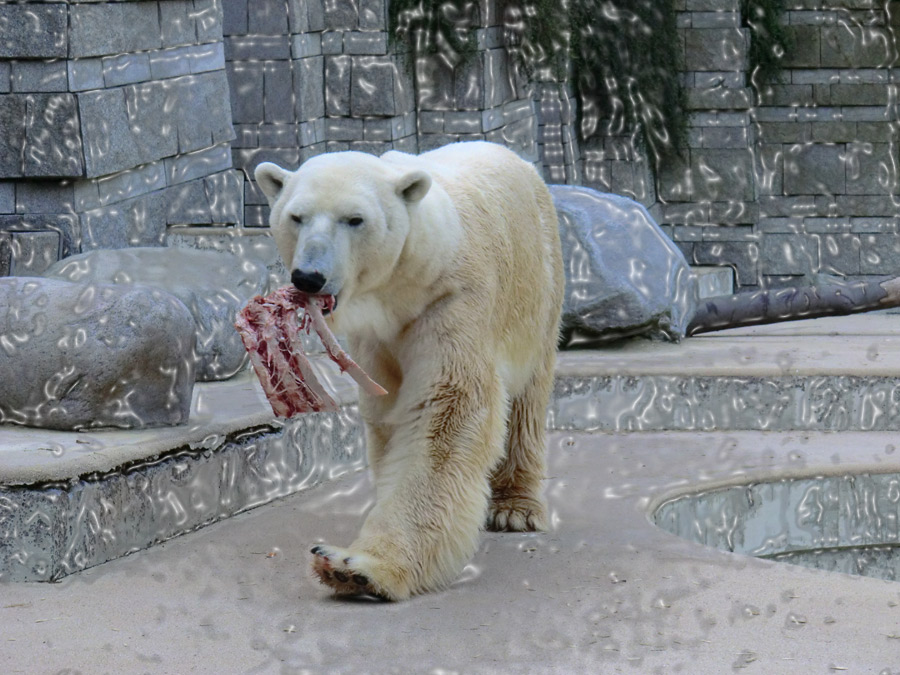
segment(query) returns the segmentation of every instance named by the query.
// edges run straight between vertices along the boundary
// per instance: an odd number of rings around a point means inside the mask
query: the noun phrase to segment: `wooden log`
[[[686,331],[687,336],[738,327],[860,313],[900,306],[900,277],[883,277],[848,281],[836,278],[825,278],[811,286],[778,288],[703,299]]]

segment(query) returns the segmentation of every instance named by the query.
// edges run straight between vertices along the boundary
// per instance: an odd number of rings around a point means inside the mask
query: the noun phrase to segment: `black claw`
[[[344,565],[350,565],[350,561],[351,559],[350,557],[346,557],[343,561]]]
[[[311,553],[317,555],[319,554],[322,549],[321,546],[316,546],[311,549]]]
[[[358,575],[353,575],[353,581],[357,584],[361,586],[368,586],[368,579],[364,575],[360,575],[356,574]]]
[[[336,570],[333,574],[336,579],[340,582],[345,583],[349,580],[348,579],[347,575],[337,571]]]
[[[326,571],[323,570],[322,575],[325,579],[330,580],[332,579],[332,575],[330,572]]]

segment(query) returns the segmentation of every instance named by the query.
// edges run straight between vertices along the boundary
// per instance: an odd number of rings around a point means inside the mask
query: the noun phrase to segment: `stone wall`
[[[495,1],[480,0],[474,20],[478,52],[456,71],[436,56],[414,59],[404,44],[388,44],[387,0],[133,0],[129,2],[72,2],[0,3],[0,221],[0,274],[36,274],[57,258],[84,249],[172,243],[231,247],[225,234],[265,232],[267,206],[249,176],[261,160],[293,167],[317,153],[353,149],[379,154],[392,148],[417,153],[459,140],[485,139],[506,144],[540,169],[548,182],[582,184],[631,197],[645,204],[693,264],[733,268],[737,286],[750,288],[796,282],[820,272],[846,275],[895,274],[900,267],[897,221],[897,27],[900,3],[871,0],[791,0],[785,18],[797,35],[780,84],[753,83],[748,61],[749,31],[742,23],[739,0],[676,0],[690,113],[688,145],[681,158],[653,167],[631,135],[610,131],[596,143],[578,147],[573,91],[538,72],[534,82],[520,72],[517,43]]]
[[[240,222],[240,176],[233,171],[229,144],[233,137],[221,28],[220,0],[172,0],[120,2],[70,2],[25,2],[0,4],[0,275],[36,275],[57,259],[85,249],[163,244],[168,226]]]
[[[658,218],[693,263],[707,265],[726,265],[734,268],[737,284],[746,287],[807,283],[810,275],[821,273],[852,276],[900,274],[900,246],[897,235],[898,213],[896,84],[898,4],[872,0],[794,0],[784,18],[795,33],[795,47],[787,54],[781,83],[751,82],[747,59],[750,35],[741,24],[739,0],[681,0],[679,23],[682,33],[691,116],[689,146],[684,159],[660,168]]]
[[[576,181],[577,150],[572,125],[574,105],[570,94],[554,82],[533,89],[521,73],[516,72],[495,2],[482,2],[476,22],[477,54],[456,72],[439,58],[413,58],[405,44],[388,45],[387,0],[225,0],[223,31],[236,137],[232,149],[234,165],[246,172],[244,222],[247,227],[265,227],[268,213],[264,198],[249,177],[260,161],[273,161],[291,169],[320,152],[355,150],[378,154],[394,149],[417,154],[459,140],[484,139],[508,145],[559,182]]]

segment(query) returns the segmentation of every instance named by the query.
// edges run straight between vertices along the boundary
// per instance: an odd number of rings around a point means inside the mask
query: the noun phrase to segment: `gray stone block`
[[[752,201],[755,197],[755,176],[752,165],[752,156],[749,150],[696,149],[691,151],[691,162],[693,199],[700,201],[719,201],[727,199],[736,199],[744,201]]]
[[[576,333],[586,338],[612,340],[639,334],[674,340],[683,338],[698,301],[698,288],[686,260],[640,204],[620,196],[600,193],[583,187],[552,185],[551,190],[559,218],[560,232],[566,268],[583,270],[584,274],[567,279],[562,321],[564,344]]]
[[[15,277],[0,280],[0,304],[15,310],[5,313],[3,333],[25,336],[23,342],[6,342],[0,352],[0,421],[56,429],[74,429],[94,427],[140,428],[185,423],[189,415],[193,382],[194,323],[189,311],[179,300],[162,291],[136,287],[95,286],[51,279]]]
[[[835,274],[844,276],[860,274],[860,242],[858,236],[848,233],[836,234],[822,234],[817,236],[819,250],[820,272],[827,274]]]
[[[198,42],[203,43],[223,40],[223,3],[219,0],[193,0],[194,7],[193,14]]]
[[[448,133],[460,133],[464,134],[471,133],[478,133],[482,131],[482,114],[476,111],[464,112],[450,111],[443,113],[444,123],[444,131]]]
[[[10,65],[10,88],[12,92],[64,92],[68,90],[68,78],[66,60],[56,61],[13,61]]]
[[[97,188],[98,206],[104,206],[127,200],[135,197],[166,188],[164,166],[161,161],[155,161],[140,166],[103,177],[95,182]]]
[[[125,90],[121,88],[83,93],[78,95],[78,105],[84,149],[85,172],[87,177],[95,177],[116,172],[133,166],[135,160],[139,155],[138,147],[133,136],[126,107]]]
[[[38,276],[59,259],[60,251],[60,234],[55,231],[37,231],[17,232],[13,231],[8,233],[9,239],[10,258],[9,273],[12,276],[29,277]]]
[[[205,225],[213,222],[203,180],[195,180],[168,188],[165,193],[165,202],[167,206],[166,219],[167,225]]]
[[[25,95],[5,95],[0,97],[0,177],[20,177],[22,173],[22,153],[25,142],[27,111],[27,104]]]
[[[175,109],[171,109],[177,120],[178,148],[181,153],[200,149],[234,138],[229,107],[229,89],[224,71],[212,71],[168,81],[177,102]]]
[[[343,33],[343,51],[345,54],[358,55],[384,55],[388,52],[387,36],[387,32],[375,31],[347,31]]]
[[[214,174],[231,168],[231,155],[228,143],[222,143],[202,150],[164,159],[167,181],[169,185],[173,185]]]
[[[444,112],[423,111],[418,114],[418,132],[422,134],[426,134],[443,133]]]
[[[0,231],[9,234],[13,232],[45,232],[50,231],[58,233],[60,245],[60,256],[67,256],[79,251],[82,239],[79,219],[77,215],[69,213],[57,214],[28,213],[16,215],[0,215]]]
[[[296,108],[295,112],[297,121],[310,121],[325,115],[324,57],[317,56],[298,60],[293,62],[293,89]]]
[[[16,210],[16,202],[17,182],[0,180],[0,214],[13,214]]]
[[[67,56],[67,4],[3,3],[0,7],[0,26],[4,27],[0,35],[0,58],[6,59],[15,58],[23,59],[34,58],[57,58]]]
[[[415,77],[418,84],[416,88],[417,106],[420,111],[435,111],[455,109],[455,100],[453,68],[443,60],[432,56],[425,56],[416,58],[415,65]]]
[[[192,44],[196,42],[195,9],[192,0],[167,0],[158,3],[159,7],[159,22],[162,45],[167,47],[172,46]]]
[[[767,234],[762,238],[761,247],[760,269],[763,275],[809,275],[817,273],[819,269],[818,248],[815,240],[811,236],[791,234]]]
[[[125,99],[127,123],[130,131],[134,152],[128,167],[138,164],[149,163],[178,153],[178,108],[179,102],[173,89],[177,80],[167,80],[137,84],[122,88]]]
[[[24,95],[27,103],[26,116],[26,126],[21,171],[22,175],[32,177],[74,177],[83,175],[84,167],[82,148],[82,135],[78,122],[78,110],[75,96],[67,93],[58,94],[34,94]]]
[[[296,147],[299,139],[299,125],[293,124],[276,123],[260,125],[258,134],[259,138],[259,146],[273,148],[283,147]]]
[[[359,0],[343,0],[339,2],[333,2],[326,0],[309,0],[310,18],[311,29],[315,30],[312,26],[312,14],[316,5],[321,5],[323,12],[324,28],[332,30],[356,30],[359,26]]]
[[[332,116],[350,116],[351,68],[351,56],[326,56],[324,60],[325,68],[324,78],[325,90],[325,114]]]
[[[257,124],[264,119],[264,87],[263,64],[258,62],[229,62],[226,72],[232,94],[231,99],[231,112],[234,123]]]
[[[191,53],[192,47],[187,46],[173,48],[149,52],[148,56],[152,80],[157,80],[191,74]]]
[[[139,246],[161,246],[164,240],[167,207],[163,191],[158,191],[80,214],[82,239],[81,247],[84,251],[98,249],[115,249]]]
[[[221,70],[225,68],[224,45],[220,42],[191,47],[188,52],[190,68],[190,73],[201,73],[216,70]]]
[[[149,55],[144,53],[111,56],[102,58],[102,65],[105,87],[115,87],[150,80],[151,76]]]
[[[326,127],[326,139],[329,141],[361,141],[364,135],[363,120],[352,118],[330,118],[325,121]]]
[[[297,59],[320,55],[324,53],[324,44],[325,40],[324,35],[340,37],[341,33],[329,33],[325,34],[317,33],[306,33],[292,36],[292,43],[291,54],[293,59]],[[336,53],[341,53],[339,48]]]
[[[222,8],[223,10],[222,31],[225,36],[240,35],[246,35],[249,31],[248,14],[249,10],[248,8],[249,0],[229,0],[229,2],[224,3]],[[303,0],[293,0],[291,4],[295,5],[300,4]],[[291,32],[298,32],[292,27]]]
[[[860,235],[861,250],[860,255],[860,273],[865,274],[892,275],[896,276],[900,275],[900,238],[894,232],[889,234],[866,234]]]
[[[322,54],[329,55],[335,55],[343,53],[343,33],[339,31],[329,31],[324,33],[313,35],[321,35],[321,42],[320,46]]]
[[[0,61],[0,94],[9,92],[11,87],[10,77],[11,75],[11,64],[6,61]]]
[[[387,27],[387,0],[359,0],[359,6],[358,10],[359,18],[359,28],[365,30],[385,30]]]
[[[162,42],[162,35],[160,27],[160,15],[159,6],[162,2],[128,2],[120,4],[123,42],[117,51],[124,52],[130,52],[150,50],[173,45],[168,45]],[[168,3],[176,0],[164,0]],[[112,8],[111,4],[106,6]]]
[[[68,74],[68,87],[70,91],[76,92],[93,89],[99,89],[104,87],[102,64],[101,58],[87,58],[85,59],[68,59],[66,63]]]
[[[890,29],[884,27],[857,25],[842,25],[821,27],[821,66],[828,68],[883,68],[897,59],[897,50]]]
[[[688,71],[738,71],[746,69],[748,40],[746,30],[737,28],[712,28],[710,29],[693,29],[685,31],[685,66]]]
[[[291,58],[291,43],[288,36],[274,36],[253,35],[249,36],[232,36],[224,39],[225,55],[227,61],[251,61],[274,60],[287,60]]]
[[[264,67],[264,122],[269,123],[287,123],[294,120],[295,105],[294,100],[292,66],[292,61],[267,62]]]
[[[812,144],[790,148],[784,155],[784,189],[786,194],[790,195],[827,193],[832,194],[840,194],[846,191],[844,152],[843,146]]]
[[[377,142],[391,141],[394,137],[393,121],[389,119],[369,119],[364,120],[363,137],[364,141]],[[401,137],[405,135],[401,133],[396,137]],[[401,119],[400,126],[402,128],[403,124]]]
[[[325,17],[325,11],[324,4],[325,0],[305,0],[306,10],[307,14],[308,30],[313,32],[325,30],[327,28],[332,29],[338,27],[330,25],[326,26]]]
[[[68,57],[73,58],[118,54],[159,48],[161,44],[157,3],[134,3],[69,4],[69,40]]]
[[[759,245],[755,242],[699,242],[693,244],[691,264],[726,266],[733,268],[738,286],[756,286],[759,281]]]
[[[75,211],[75,200],[73,184],[68,181],[24,180],[18,182],[15,188],[14,208],[6,213],[70,213]],[[12,189],[12,182],[8,186]]]
[[[203,181],[213,223],[242,225],[243,204],[243,192],[244,180],[242,174],[237,171],[230,170],[206,177]]]
[[[484,107],[491,108],[502,105],[510,101],[514,95],[509,64],[509,57],[504,47],[500,49],[490,49],[484,53]],[[557,98],[557,104],[554,108],[554,115],[561,114],[561,104]]]
[[[872,143],[847,143],[845,157],[846,175],[846,194],[887,195],[896,194],[898,185],[895,153],[892,153],[892,146],[888,144]]]
[[[850,217],[850,230],[854,233],[876,233],[880,234],[889,233],[896,233],[900,232],[900,218],[895,217]]]
[[[398,113],[394,97],[394,80],[397,75],[395,65],[390,57],[368,56],[352,57],[350,104],[351,113],[354,117],[371,115],[384,116],[392,116]]]
[[[248,2],[248,30],[249,34],[270,35],[288,35],[288,15],[284,2]]]
[[[236,137],[232,144],[232,148],[255,148],[259,146],[258,135],[258,129],[255,125],[245,124],[234,125]]]
[[[457,110],[482,110],[485,106],[485,89],[484,76],[485,66],[483,54],[476,54],[467,66],[457,68],[454,80],[454,93]]]

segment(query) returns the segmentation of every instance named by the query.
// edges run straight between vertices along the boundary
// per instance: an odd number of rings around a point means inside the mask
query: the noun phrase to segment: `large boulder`
[[[0,422],[63,430],[100,427],[139,428],[185,423],[189,416],[194,378],[194,323],[189,311],[176,297],[155,288],[78,283],[34,277],[0,277],[0,380]]]
[[[684,337],[687,326],[696,309],[699,298],[697,281],[682,253],[662,231],[642,205],[627,198],[576,186],[550,185],[558,215],[567,281],[562,320],[562,345],[614,340],[635,335],[677,341]]]
[[[81,282],[136,285],[162,289],[181,299],[195,319],[197,352],[196,377],[199,381],[227,379],[239,371],[247,362],[247,355],[233,325],[236,313],[255,295],[265,293],[268,281],[268,273],[264,266],[248,258],[241,259],[227,252],[167,247],[148,247],[116,250],[98,250],[69,257],[51,266],[44,276]]]

